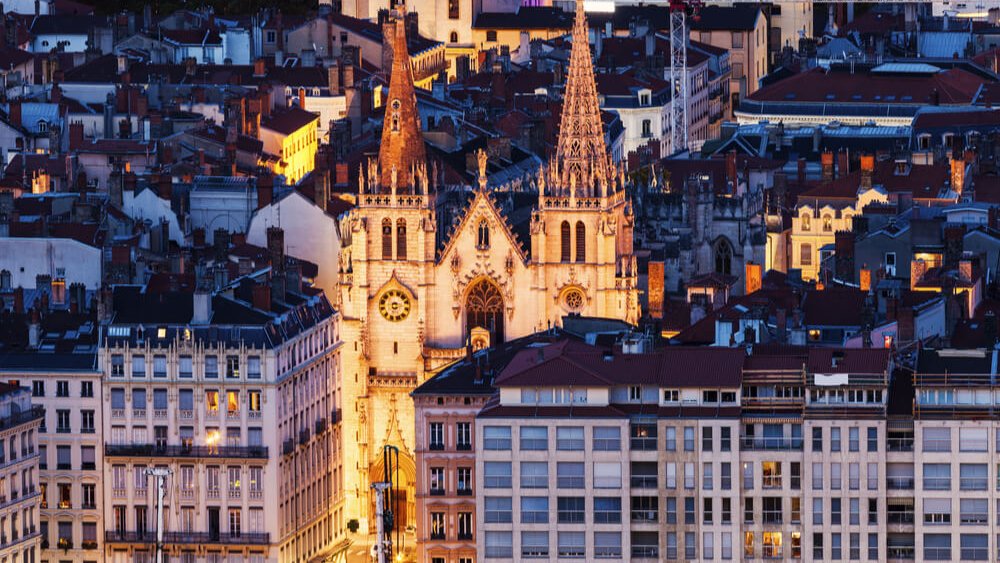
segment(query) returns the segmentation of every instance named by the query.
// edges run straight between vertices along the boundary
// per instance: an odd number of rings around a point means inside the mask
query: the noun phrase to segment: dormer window
[[[833,219],[831,215],[827,214],[823,216],[823,232],[832,232],[833,228],[832,221]]]
[[[704,390],[703,393],[703,397],[702,402],[708,404],[714,404],[719,402],[719,392],[715,390]]]
[[[809,231],[811,228],[811,218],[809,214],[804,214],[800,216],[801,222],[801,231]]]
[[[47,122],[43,120],[39,120],[37,124],[37,128],[38,132],[43,133],[47,132],[48,130],[48,126]]]
[[[647,106],[651,105],[651,93],[648,91],[641,91],[638,96],[639,98],[639,106]]]
[[[641,401],[641,386],[629,386],[629,400],[635,402]]]

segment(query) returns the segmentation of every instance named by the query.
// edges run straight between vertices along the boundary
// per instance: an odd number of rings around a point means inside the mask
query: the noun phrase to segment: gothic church
[[[339,302],[343,316],[343,341],[352,347],[342,355],[343,453],[345,471],[357,474],[348,495],[346,518],[359,518],[363,530],[372,525],[370,483],[381,479],[383,446],[398,447],[401,482],[396,500],[398,526],[414,524],[414,410],[409,393],[438,368],[466,354],[466,346],[480,347],[520,337],[556,324],[567,314],[616,318],[635,323],[640,316],[633,242],[633,211],[625,190],[625,172],[610,158],[604,140],[582,1],[577,8],[557,151],[551,163],[538,172],[531,197],[520,209],[500,203],[504,198],[486,188],[487,155],[479,153],[479,186],[460,188],[439,186],[437,166],[428,162],[406,46],[406,31],[399,13],[385,25],[386,43],[392,45],[393,58],[379,156],[362,167],[357,204],[343,223]],[[452,221],[442,220],[444,201],[463,202]]]

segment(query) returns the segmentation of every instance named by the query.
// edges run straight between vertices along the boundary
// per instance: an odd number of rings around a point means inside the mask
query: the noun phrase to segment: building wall
[[[689,33],[691,39],[729,50],[729,58],[732,71],[730,82],[730,92],[734,98],[742,99],[754,93],[759,87],[759,82],[768,72],[768,46],[766,18],[762,15],[758,18],[756,27],[752,32],[742,31],[707,31],[693,30]],[[731,108],[735,111],[739,104],[733,103]]]
[[[71,283],[84,283],[88,289],[99,289],[102,279],[101,260],[101,250],[71,239],[35,238],[0,238],[0,255],[5,257],[2,269],[9,270],[12,276],[12,287],[35,288],[36,275],[48,275],[55,279],[61,276],[66,280],[67,286]]]
[[[265,152],[276,155],[281,159],[283,163],[278,172],[284,175],[289,185],[295,184],[313,169],[318,145],[317,134],[318,119],[309,124],[287,135],[272,130],[262,126],[260,130],[260,137]]]
[[[417,478],[417,562],[430,563],[437,558],[444,558],[445,563],[460,563],[460,558],[476,558],[475,530],[477,525],[474,484],[479,477],[475,472],[475,463],[479,442],[475,441],[475,416],[485,403],[485,397],[443,396],[439,405],[438,397],[416,395],[414,399]],[[440,447],[431,443],[430,424],[441,424],[444,440]],[[443,487],[432,491],[432,474],[439,470],[444,477]],[[435,514],[443,514],[444,530],[434,528]],[[460,425],[468,430],[468,441],[462,442],[458,436]],[[459,471],[468,471],[469,479],[463,483],[459,482]],[[469,529],[460,528],[460,520],[468,518]],[[441,531],[442,535],[432,535]]]
[[[335,445],[339,440],[339,331],[334,316],[271,349],[239,341],[186,340],[182,329],[172,341],[155,341],[151,336],[141,346],[104,345],[98,357],[103,376],[104,424],[106,441],[103,506],[106,529],[105,558],[116,561],[142,557],[155,530],[154,513],[146,511],[146,529],[142,529],[139,512],[156,504],[153,478],[146,479],[145,470],[154,466],[170,468],[165,527],[180,534],[167,539],[167,549],[172,557],[188,557],[201,562],[220,556],[252,561],[293,561],[328,555],[345,534],[342,506],[344,470]],[[145,371],[132,373],[136,357],[145,357]],[[205,357],[216,357],[217,373],[211,374]],[[189,357],[191,372],[181,372]]]
[[[32,409],[29,392],[25,387],[19,390],[5,393],[0,397],[0,440],[5,444],[2,465],[5,474],[0,479],[0,535],[0,560],[5,558],[10,561],[37,561],[41,553],[42,538],[39,520],[41,497],[39,482],[39,472],[38,439],[42,417],[41,413]]]

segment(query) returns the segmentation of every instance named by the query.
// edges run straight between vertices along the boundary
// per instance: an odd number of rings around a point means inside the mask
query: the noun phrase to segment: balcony
[[[327,426],[327,422],[325,418],[320,418],[315,423],[315,435],[319,435],[325,432]]]
[[[433,488],[431,489],[430,490],[430,495],[433,496],[444,496],[446,491],[442,488]]]
[[[457,443],[456,448],[457,451],[471,451],[472,449],[471,443],[465,442],[459,442],[461,443]]]
[[[898,559],[907,560],[915,560],[915,546],[889,546],[887,549],[887,558],[890,560]]]
[[[243,545],[266,545],[270,543],[269,533],[241,533],[237,534],[221,533],[164,532],[164,544],[182,544],[187,545],[210,544]],[[130,531],[126,532],[106,531],[105,542],[115,544],[129,543],[134,544],[148,544],[155,541],[156,536],[155,532],[142,532]]]
[[[655,451],[657,448],[657,437],[632,437],[630,440],[630,448],[635,451]]]
[[[81,543],[81,548],[86,550],[90,550],[97,549],[99,543],[95,540],[83,540]]]
[[[657,475],[632,475],[630,479],[630,484],[632,488],[650,488],[655,489],[657,486]]]
[[[659,548],[657,545],[639,545],[633,544],[631,547],[631,554],[632,558],[645,559],[654,559],[658,558]]]
[[[914,525],[914,513],[911,511],[887,511],[887,522],[891,525]]]
[[[654,509],[647,510],[633,509],[630,515],[631,522],[636,523],[654,523],[658,522],[658,510]]]
[[[472,496],[474,491],[470,488],[460,488],[455,492],[459,496]]]
[[[25,411],[6,417],[0,419],[0,431],[15,427],[44,417],[45,409],[40,406],[32,406],[30,410]]]
[[[803,438],[790,438],[776,437],[772,438],[766,437],[743,437],[739,440],[742,451],[762,451],[801,450],[803,447]]]
[[[146,409],[133,409],[132,412],[132,417],[135,418],[146,418]]]
[[[203,458],[264,459],[268,458],[268,448],[264,446],[202,446],[135,444],[105,444],[105,455],[111,457],[146,457]]]
[[[284,440],[282,450],[283,455],[289,455],[293,453],[295,448],[294,441],[292,440]]]
[[[911,476],[890,477],[886,477],[887,487],[890,490],[914,490],[915,479]]]
[[[310,433],[308,429],[304,429],[299,431],[298,440],[300,445],[305,445],[309,441],[310,437]]]
[[[430,443],[429,446],[429,450],[434,451],[442,451],[446,448],[445,447],[443,443],[436,442],[438,443]]]

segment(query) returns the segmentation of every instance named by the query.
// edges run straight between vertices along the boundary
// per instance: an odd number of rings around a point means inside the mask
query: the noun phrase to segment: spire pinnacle
[[[558,141],[554,164],[559,171],[550,189],[554,194],[568,190],[581,191],[580,195],[586,197],[596,197],[600,191],[593,180],[608,182],[611,177],[607,168],[608,159],[599,107],[593,64],[589,43],[587,22],[582,0],[577,0],[572,36],[572,45],[563,102]]]
[[[379,182],[383,191],[393,184],[400,193],[415,193],[416,181],[413,172],[418,164],[426,163],[426,151],[421,131],[411,63],[407,47],[405,12],[401,9],[383,25],[383,48],[391,49],[392,59],[379,156]]]

